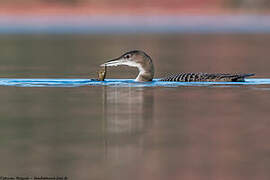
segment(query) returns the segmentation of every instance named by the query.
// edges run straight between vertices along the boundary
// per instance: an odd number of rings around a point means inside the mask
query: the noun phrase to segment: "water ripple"
[[[248,79],[244,82],[166,82],[158,81],[158,79],[155,79],[151,82],[143,82],[145,83],[136,82],[131,79],[108,79],[104,81],[99,81],[91,79],[20,79],[4,78],[0,78],[0,86],[5,86],[28,87],[69,87],[92,86],[96,86],[131,87],[167,87],[190,86],[211,86],[226,87],[230,87],[244,85],[270,85],[270,79]]]

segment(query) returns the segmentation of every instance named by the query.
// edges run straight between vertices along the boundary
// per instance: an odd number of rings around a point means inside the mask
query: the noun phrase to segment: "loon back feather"
[[[252,73],[244,74],[238,74],[220,73],[183,73],[180,73],[172,75],[159,79],[162,81],[166,81],[185,82],[194,82],[199,81],[197,82],[203,81],[207,82],[208,81],[217,81],[224,82],[228,81],[235,82],[244,81],[245,76],[246,77],[252,76],[256,75]]]

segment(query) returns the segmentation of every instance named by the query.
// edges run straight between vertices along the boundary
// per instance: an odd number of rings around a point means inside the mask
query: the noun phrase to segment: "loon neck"
[[[154,76],[154,67],[152,63],[153,62],[145,64],[144,65],[144,66],[141,65],[137,67],[139,71],[139,73],[136,79],[134,80],[138,82],[143,82],[152,81],[152,80]]]

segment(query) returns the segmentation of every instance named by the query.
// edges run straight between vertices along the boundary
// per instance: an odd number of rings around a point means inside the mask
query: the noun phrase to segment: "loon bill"
[[[139,50],[134,50],[126,53],[115,59],[107,61],[107,62],[101,65],[102,66],[112,66],[125,65],[133,67],[137,67],[139,71],[139,73],[135,81],[142,82],[152,81],[152,80],[154,76],[154,66],[151,57],[144,52]],[[218,73],[179,73],[177,74],[172,75],[162,78],[160,78],[160,81],[168,81],[189,82],[198,82],[205,81],[210,82],[214,81],[227,82],[239,82],[244,81],[245,78],[251,76],[252,76],[256,75],[252,73],[242,74]]]

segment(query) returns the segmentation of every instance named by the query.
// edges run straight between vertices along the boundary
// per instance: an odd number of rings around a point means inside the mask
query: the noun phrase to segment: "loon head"
[[[137,67],[139,71],[139,73],[136,79],[136,81],[140,82],[151,81],[153,81],[152,80],[154,76],[154,68],[152,60],[149,55],[148,56],[145,52],[138,50],[134,50],[126,53],[115,59],[107,61],[107,62],[101,65],[102,66],[112,66],[125,65],[133,67]]]

